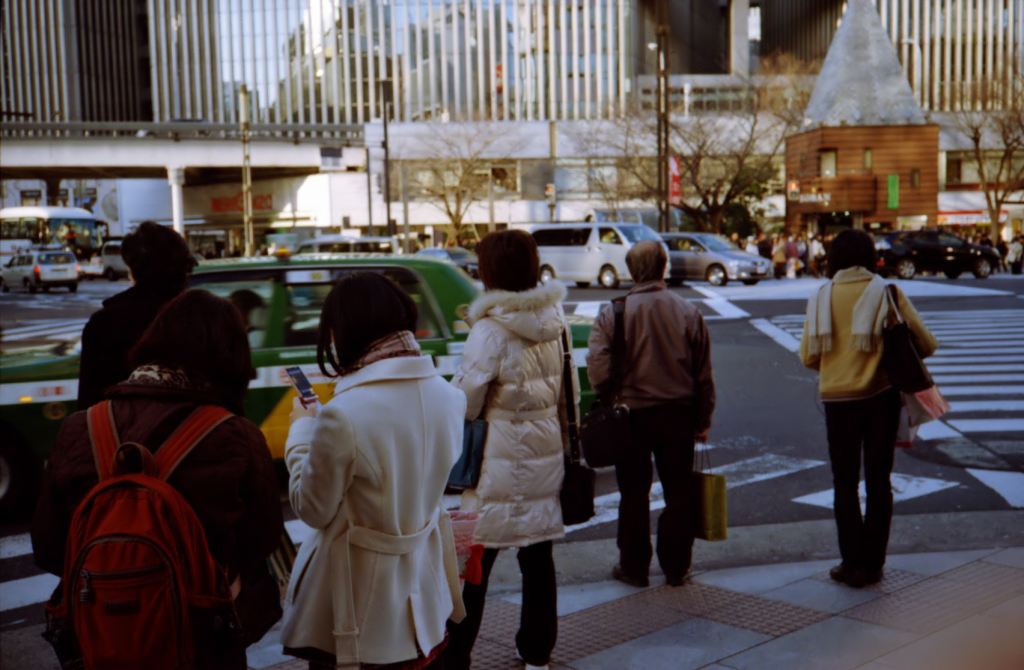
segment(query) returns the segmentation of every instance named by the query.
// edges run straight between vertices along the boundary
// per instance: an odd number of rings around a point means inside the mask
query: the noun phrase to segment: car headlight
[[[877,250],[888,250],[892,248],[889,242],[885,240],[882,240],[875,244]]]
[[[734,269],[738,268],[740,264],[740,262],[736,260],[729,260],[726,264],[729,268]]]

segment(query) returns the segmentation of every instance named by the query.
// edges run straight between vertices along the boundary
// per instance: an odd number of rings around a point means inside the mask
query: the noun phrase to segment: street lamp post
[[[244,252],[245,256],[252,256],[255,252],[255,242],[252,200],[252,183],[250,157],[250,142],[251,138],[249,116],[249,98],[247,88],[243,83],[240,90],[240,108],[241,138],[243,153],[242,180],[243,192],[243,220]]]
[[[669,32],[667,0],[658,0],[658,22],[656,30],[657,70],[657,148],[659,232],[669,232],[669,223],[669,130],[668,100],[669,96],[667,65],[668,37]]]

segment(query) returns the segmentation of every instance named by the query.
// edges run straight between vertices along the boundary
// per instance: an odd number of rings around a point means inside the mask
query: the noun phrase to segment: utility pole
[[[243,218],[244,256],[251,256],[255,255],[255,241],[252,202],[252,185],[250,155],[250,143],[251,137],[249,119],[249,101],[247,87],[243,84],[240,89],[241,121],[241,138],[243,154],[242,179],[243,183]]]
[[[386,210],[386,233],[391,235],[391,209],[390,176],[388,121],[389,110],[393,89],[392,80],[388,79],[380,79],[383,124],[384,174],[384,183]],[[372,223],[369,232],[373,236]],[[408,247],[408,239],[403,246]]]
[[[658,178],[659,232],[669,232],[669,151],[669,115],[668,111],[669,85],[667,65],[669,27],[668,18],[668,0],[658,0],[658,23],[656,31],[657,43],[658,70],[657,75],[657,99],[658,111],[657,122]]]

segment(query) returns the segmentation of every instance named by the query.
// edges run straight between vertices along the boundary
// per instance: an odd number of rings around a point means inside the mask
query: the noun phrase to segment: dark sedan
[[[450,261],[468,273],[473,279],[479,279],[478,264],[478,260],[476,254],[471,251],[461,247],[449,247],[447,248],[426,248],[417,252],[417,254]]]
[[[954,234],[938,230],[926,230],[885,233],[875,237],[878,254],[878,272],[884,276],[893,275],[901,279],[910,279],[920,272],[941,272],[951,279],[957,278],[964,272],[970,272],[980,279],[987,278],[1000,261],[996,251],[990,247],[970,244],[962,238]]]

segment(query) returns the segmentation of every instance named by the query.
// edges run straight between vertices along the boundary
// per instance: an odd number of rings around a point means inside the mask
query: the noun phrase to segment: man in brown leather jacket
[[[649,497],[652,479],[651,457],[653,453],[667,506],[658,521],[657,557],[669,584],[681,585],[690,566],[695,524],[693,508],[689,505],[695,440],[706,440],[715,403],[715,393],[711,368],[709,335],[702,315],[692,304],[667,289],[663,279],[668,257],[663,245],[653,241],[641,241],[630,250],[626,260],[635,285],[626,298],[624,320],[626,345],[621,388],[617,393],[610,387],[614,315],[610,305],[604,307],[593,325],[589,341],[588,374],[592,387],[607,400],[616,395],[618,402],[629,407],[633,442],[619,453],[616,464],[616,479],[621,494],[617,540],[621,562],[613,569],[613,577],[630,585],[647,586],[652,550],[649,532]]]

